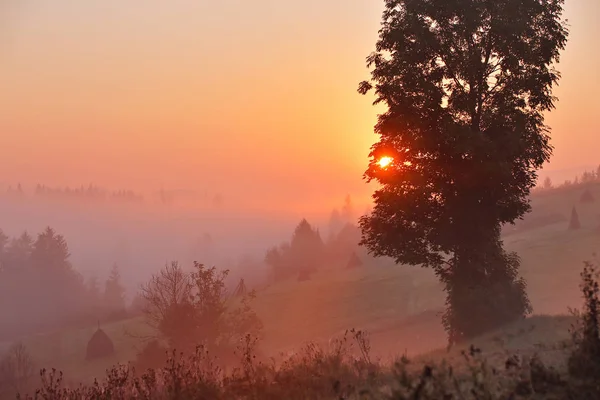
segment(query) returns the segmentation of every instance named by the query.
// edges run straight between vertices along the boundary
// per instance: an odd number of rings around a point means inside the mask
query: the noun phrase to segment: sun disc
[[[386,156],[379,158],[378,164],[381,168],[385,168],[389,166],[393,161],[392,157]]]

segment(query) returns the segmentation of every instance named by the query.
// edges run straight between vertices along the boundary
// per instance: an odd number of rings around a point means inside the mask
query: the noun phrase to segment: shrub
[[[159,368],[166,363],[168,357],[167,355],[168,351],[167,347],[163,346],[158,340],[155,339],[148,342],[137,355],[134,366],[137,371],[144,371],[151,369]]]
[[[490,363],[483,357],[481,351],[473,346],[462,352],[463,358],[461,363],[424,364],[403,358],[390,366],[372,360],[370,353],[370,342],[363,332],[351,330],[325,347],[310,344],[278,363],[260,361],[256,358],[258,339],[247,333],[239,340],[236,354],[239,360],[237,367],[226,369],[221,367],[218,358],[205,346],[198,346],[193,353],[185,355],[172,349],[167,355],[159,342],[150,342],[138,357],[136,365],[112,367],[103,380],[92,385],[69,388],[64,384],[62,374],[56,371],[41,370],[41,386],[33,396],[37,399],[217,399],[353,399],[418,400],[439,399],[491,400],[502,399],[599,399],[600,344],[598,318],[600,293],[596,268],[592,263],[585,263],[581,277],[585,306],[573,330],[573,349],[565,375],[546,365],[535,354],[527,360],[516,355],[508,357],[503,366]],[[157,366],[140,375],[135,369],[149,365]],[[152,358],[151,363],[142,361]]]
[[[145,300],[144,314],[149,324],[158,330],[163,338],[167,340],[169,347],[192,352],[195,346],[201,344],[214,351],[226,352],[235,347],[235,343],[248,333],[260,336],[263,325],[249,304],[254,297],[254,291],[242,296],[241,300],[228,298],[225,288],[225,280],[229,271],[219,271],[214,267],[209,268],[195,261],[193,273],[186,273],[175,262],[165,267],[158,275],[153,276],[149,283],[142,288],[142,295]]]
[[[581,385],[580,391],[590,392],[600,398],[600,388],[598,384],[600,381],[600,328],[599,324],[600,310],[600,287],[598,282],[599,274],[595,265],[590,262],[585,262],[583,270],[581,274],[581,289],[584,299],[584,309],[582,313],[576,312],[578,317],[577,324],[573,326],[572,332],[572,337],[574,348],[572,353],[569,358],[568,365],[570,376],[578,380]]]
[[[4,390],[15,393],[21,392],[27,389],[32,382],[34,374],[34,363],[26,347],[21,343],[17,343],[12,345],[4,356],[0,360],[0,396],[2,396]]]

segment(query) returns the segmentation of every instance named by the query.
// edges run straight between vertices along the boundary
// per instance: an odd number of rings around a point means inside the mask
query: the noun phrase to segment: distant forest
[[[128,204],[141,204],[150,200],[141,193],[128,189],[111,189],[103,188],[93,184],[85,185],[80,185],[79,187],[59,186],[54,187],[42,184],[38,184],[33,188],[29,190],[25,189],[19,182],[15,185],[9,185],[1,195],[12,199],[27,198],[25,197],[49,199],[57,201],[75,201],[83,203],[100,203],[107,202]],[[154,192],[149,196],[151,201],[155,203],[167,206],[173,205],[179,200],[199,199],[195,191],[177,190],[169,190],[161,189]],[[224,199],[222,195],[217,193],[211,196],[206,192],[199,196],[202,201],[208,200],[215,207],[219,207],[224,203]]]
[[[72,265],[70,251],[66,238],[50,227],[35,235],[25,232],[11,238],[0,229],[0,313],[2,320],[0,327],[0,341],[21,335],[55,329],[60,326],[83,326],[137,315],[143,307],[139,293],[130,293],[130,300],[126,302],[126,295],[119,268],[115,263],[106,280],[101,282],[94,276],[85,277]],[[242,278],[251,286],[265,286],[283,280],[309,281],[313,273],[325,269],[352,269],[367,265],[382,265],[382,260],[376,261],[366,253],[365,249],[359,247],[360,233],[349,195],[341,208],[332,210],[325,237],[305,219],[301,220],[292,232],[288,240],[283,240],[265,251],[262,261],[242,260],[234,285]],[[265,279],[252,279],[261,269],[267,272]],[[215,265],[219,269],[223,269],[223,265]]]
[[[563,183],[556,185],[552,182],[551,178],[547,177],[537,186],[532,190],[532,194],[537,194],[546,193],[550,191],[556,190],[567,189],[579,186],[584,186],[595,183],[600,183],[600,164],[595,170],[589,171],[585,171],[581,174],[576,176],[571,180],[565,180]]]

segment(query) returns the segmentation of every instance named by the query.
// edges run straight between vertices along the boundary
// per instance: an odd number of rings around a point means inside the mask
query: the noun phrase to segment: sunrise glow
[[[377,164],[382,168],[386,168],[386,167],[390,166],[393,161],[393,158],[388,156],[383,156],[385,157],[380,158]]]

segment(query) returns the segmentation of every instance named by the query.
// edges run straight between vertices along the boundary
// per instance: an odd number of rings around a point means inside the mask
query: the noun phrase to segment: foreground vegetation
[[[44,399],[120,399],[133,398],[156,399],[282,399],[349,399],[356,398],[385,399],[500,399],[518,398],[539,399],[592,399],[600,397],[600,336],[598,322],[600,317],[599,276],[594,264],[586,263],[583,269],[581,290],[585,300],[584,307],[575,317],[569,340],[555,344],[555,348],[539,348],[530,354],[508,353],[502,358],[491,359],[474,345],[450,351],[443,356],[436,355],[437,362],[425,357],[410,359],[403,357],[387,364],[373,357],[369,338],[364,332],[352,330],[327,345],[310,344],[278,361],[258,356],[258,340],[248,333],[238,343],[235,362],[225,364],[202,345],[186,355],[170,349],[158,367],[146,369],[141,367],[139,354],[137,362],[115,366],[106,371],[106,377],[89,385],[76,385],[65,382],[62,373],[56,370],[41,370],[38,378],[34,375],[25,347],[14,346],[12,363],[3,364],[4,371],[12,371],[12,389],[24,393],[21,398]],[[545,357],[551,349],[565,356],[562,363]],[[27,389],[33,382],[37,389]]]
[[[253,305],[264,324],[265,341],[261,343],[259,354],[274,356],[285,350],[287,357],[275,364],[268,358],[257,355],[262,361],[261,368],[276,368],[269,373],[273,375],[285,364],[301,362],[298,354],[290,359],[288,350],[311,339],[320,344],[309,347],[319,350],[319,354],[329,354],[334,351],[325,344],[329,338],[352,326],[368,330],[372,339],[370,357],[378,372],[378,382],[368,382],[378,389],[393,386],[393,377],[397,367],[394,363],[377,361],[376,357],[409,349],[413,355],[442,346],[445,336],[437,312],[443,305],[443,294],[428,270],[393,268],[389,265],[373,265],[369,262],[363,267],[346,271],[342,262],[337,271],[320,271],[308,282],[298,282],[294,276],[259,291]],[[596,247],[597,214],[593,198],[600,195],[597,180],[586,182],[580,184],[545,190],[532,198],[533,212],[513,229],[505,232],[507,248],[522,255],[525,276],[529,283],[529,291],[536,314],[556,314],[578,304],[576,273],[569,266],[577,255],[592,253]],[[21,392],[34,392],[30,385],[38,386],[39,378],[37,371],[42,367],[54,367],[64,372],[61,385],[72,388],[92,384],[95,376],[102,383],[106,368],[135,360],[143,348],[144,338],[156,334],[146,325],[143,316],[110,323],[103,317],[101,326],[115,342],[115,354],[98,360],[84,361],[86,344],[97,326],[96,320],[86,328],[64,330],[22,338],[24,346],[15,345],[7,355],[29,356],[28,367],[21,369],[29,377],[16,383],[0,384],[0,391],[13,398],[18,386]],[[488,366],[493,365],[498,371],[513,352],[529,358],[537,351],[541,363],[559,369],[565,377],[567,355],[572,346],[565,342],[572,317],[534,317],[514,324],[504,332],[495,332],[473,341],[483,352],[470,358],[469,365],[477,365],[484,357]],[[464,365],[463,347],[448,353],[443,351],[428,354],[426,362],[444,360],[453,365]],[[344,349],[346,362],[355,363],[356,344],[348,337]],[[581,222],[578,230],[569,230],[569,213],[575,205]],[[128,367],[120,366],[119,371],[127,370],[130,379],[146,370],[135,362]],[[412,357],[412,363],[405,367],[413,374],[417,374],[425,361]],[[215,364],[223,364],[223,359],[210,350],[209,355]],[[10,345],[0,342],[0,354],[4,357]],[[176,353],[174,360],[184,362],[191,360]],[[166,362],[164,349],[160,348],[161,366]],[[583,201],[585,193],[592,194],[592,201]],[[411,287],[413,280],[419,281],[416,286]],[[236,356],[238,361],[241,353],[238,348]],[[44,375],[49,378],[51,369]],[[412,308],[408,303],[412,299]]]

